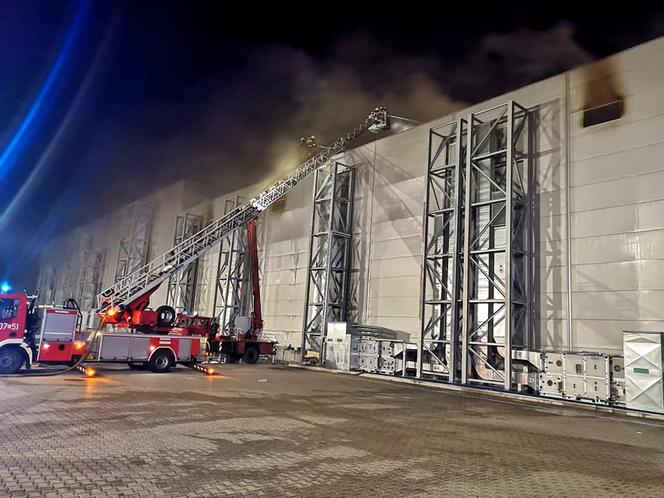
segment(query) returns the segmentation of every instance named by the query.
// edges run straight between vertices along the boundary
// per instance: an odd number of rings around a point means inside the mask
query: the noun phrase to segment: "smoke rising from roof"
[[[54,157],[49,171],[43,175],[44,189],[50,188],[50,200],[33,199],[16,221],[15,240],[24,242],[17,249],[15,241],[4,248],[4,267],[11,267],[18,250],[38,255],[42,247],[30,243],[31,233],[47,220],[53,233],[60,233],[175,181],[187,179],[202,185],[209,196],[217,196],[270,178],[294,168],[306,153],[297,146],[300,136],[316,135],[319,144],[329,143],[363,120],[376,105],[385,105],[392,113],[422,122],[441,117],[466,105],[557,73],[589,60],[591,56],[575,43],[570,25],[562,24],[544,31],[520,30],[510,34],[488,34],[466,49],[463,59],[449,53],[443,41],[421,50],[399,47],[398,42],[375,38],[368,32],[350,32],[332,41],[324,52],[313,54],[285,44],[269,43],[250,47],[230,41],[234,62],[215,72],[177,82],[177,89],[170,92],[151,91],[151,85],[170,88],[171,82],[157,80],[170,61],[162,57],[156,70],[144,52],[137,56],[129,70],[146,69],[139,74],[127,73],[127,67],[118,64],[126,54],[119,55],[97,79],[110,88],[90,92],[89,101],[95,102],[84,118],[68,127],[69,138],[62,141],[61,157]],[[60,206],[54,195],[69,199],[67,181],[73,186],[84,176],[88,186],[76,190],[77,204],[52,214],[52,206]],[[137,88],[144,90],[137,97],[127,94]],[[119,42],[124,36],[118,33],[114,40]],[[161,49],[158,43],[147,51]],[[72,178],[67,180],[63,164]],[[105,144],[97,151],[94,144]],[[91,175],[86,168],[95,167]]]
[[[299,137],[315,134],[320,144],[327,143],[364,119],[375,105],[384,105],[393,113],[422,122],[443,116],[471,103],[560,72],[590,60],[591,56],[574,42],[571,25],[561,24],[545,31],[521,30],[511,34],[490,34],[479,40],[462,62],[449,62],[444,54],[402,52],[384,44],[365,33],[352,33],[336,40],[324,56],[313,56],[293,47],[271,44],[244,51],[242,65],[231,72],[217,75],[198,84],[179,100],[149,102],[130,123],[118,123],[117,134],[127,138],[112,161],[114,171],[131,173],[132,181],[105,198],[103,202],[124,202],[143,194],[145,185],[155,188],[183,178],[202,183],[211,195],[220,195],[293,168],[303,156],[297,145]]]

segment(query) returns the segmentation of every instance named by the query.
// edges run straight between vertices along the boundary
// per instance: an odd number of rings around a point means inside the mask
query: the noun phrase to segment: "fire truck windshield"
[[[20,304],[18,300],[5,298],[0,298],[0,320],[4,321],[12,319],[16,317],[18,313],[19,305]]]

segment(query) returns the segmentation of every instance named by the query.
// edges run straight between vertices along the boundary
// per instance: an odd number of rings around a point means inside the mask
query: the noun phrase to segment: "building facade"
[[[332,162],[353,170],[352,206],[345,293],[351,321],[406,332],[415,343],[421,340],[426,299],[423,273],[425,214],[435,136],[449,137],[450,124],[465,122],[468,127],[485,112],[500,112],[500,106],[514,104],[527,111],[528,119],[522,130],[518,121],[506,137],[523,134],[528,144],[528,196],[529,216],[528,270],[527,345],[532,349],[621,353],[623,330],[661,330],[664,326],[664,84],[664,39],[658,39],[608,58],[494,98],[403,132],[376,140],[343,153]],[[40,286],[44,303],[75,296],[84,308],[94,308],[96,293],[139,265],[169,250],[175,241],[227,212],[234,203],[251,198],[265,186],[260,184],[205,200],[190,184],[181,181],[59,238],[44,251],[41,267]],[[301,346],[305,321],[307,288],[311,293],[310,266],[315,180],[311,175],[258,220],[265,331],[284,345]],[[152,298],[153,306],[169,302],[190,312],[219,316],[232,286],[229,281],[246,281],[246,268],[234,267],[234,255],[244,243],[239,239],[207,251],[191,270],[164,284]],[[493,253],[480,261],[488,273],[477,282],[478,296],[504,277],[509,264]],[[499,295],[489,290],[485,300],[489,311],[476,315],[489,319],[499,306]],[[503,216],[487,208],[485,215],[499,223]],[[488,245],[505,236],[505,231],[494,230]],[[495,320],[493,333],[499,338],[502,319]],[[464,168],[473,162],[464,157]]]

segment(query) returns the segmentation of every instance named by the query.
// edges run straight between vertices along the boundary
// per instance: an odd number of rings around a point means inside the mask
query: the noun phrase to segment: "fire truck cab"
[[[25,337],[34,331],[29,319],[29,310],[32,306],[28,297],[22,294],[1,294],[0,299],[0,373],[15,373],[25,365],[31,365],[35,351],[34,337]]]

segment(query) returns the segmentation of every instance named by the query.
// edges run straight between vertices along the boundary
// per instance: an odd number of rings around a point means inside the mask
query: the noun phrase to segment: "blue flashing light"
[[[72,51],[74,43],[84,21],[90,2],[89,0],[82,0],[66,36],[61,51],[51,67],[44,83],[11,140],[0,154],[0,179],[5,175],[21,148],[25,147],[29,132],[35,128],[34,123],[46,110],[48,101],[54,99],[54,87],[58,81],[63,66],[67,58]]]
[[[7,282],[5,281],[0,284],[0,291],[3,293],[8,293],[12,288],[12,286]]]

